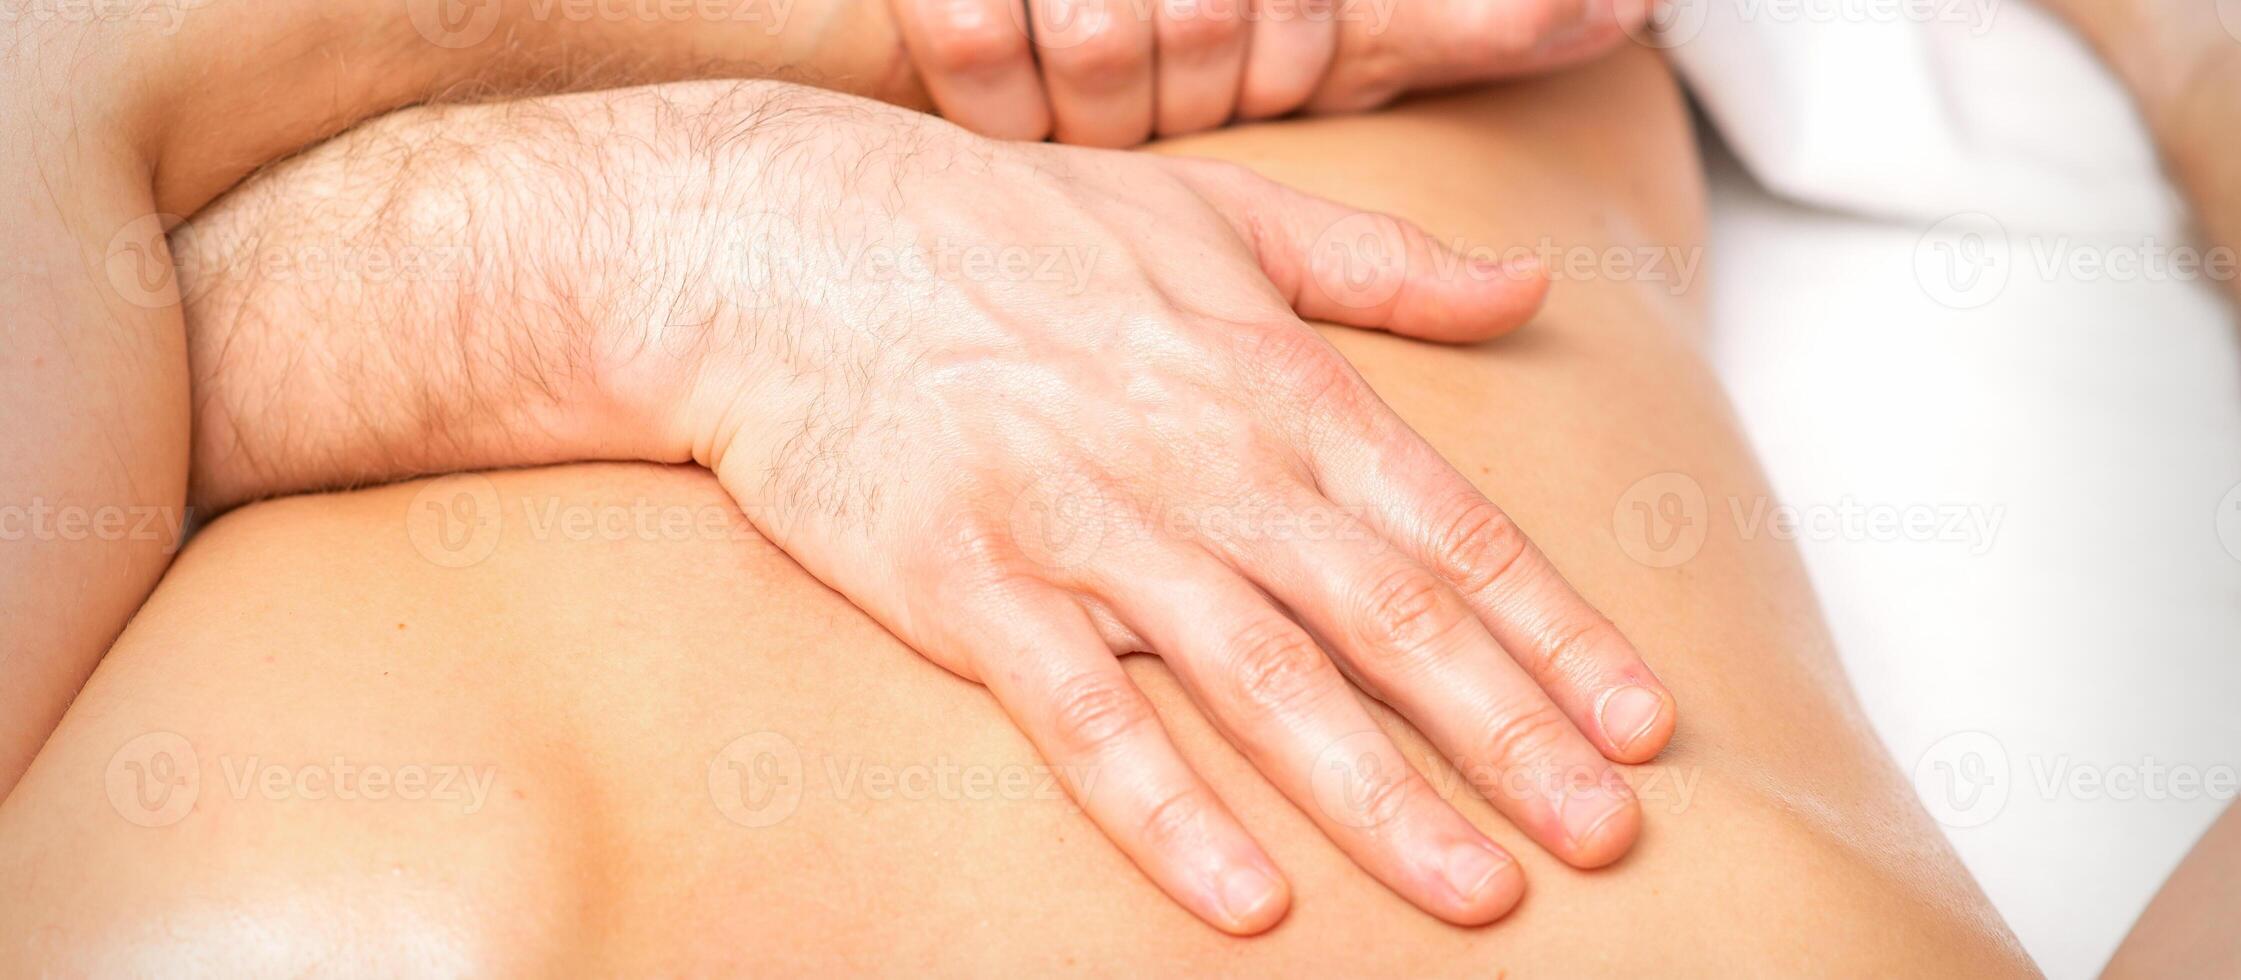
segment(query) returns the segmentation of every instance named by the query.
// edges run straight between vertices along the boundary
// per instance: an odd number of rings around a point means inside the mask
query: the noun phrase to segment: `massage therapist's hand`
[[[1301,316],[1443,340],[1478,340],[1525,320],[1546,288],[1537,271],[1464,267],[1413,227],[1289,192],[1231,165],[981,138],[930,117],[791,86],[749,83],[673,86],[411,114],[293,162],[198,218],[178,241],[196,371],[196,485],[214,501],[426,471],[589,458],[693,459],[710,467],[761,531],[942,667],[987,685],[1098,823],[1159,885],[1211,924],[1242,934],[1269,927],[1289,904],[1281,873],[1173,747],[1115,655],[1145,649],[1163,656],[1240,749],[1361,865],[1427,911],[1459,923],[1487,922],[1511,908],[1524,884],[1517,865],[1442,800],[1382,733],[1346,678],[1405,712],[1518,826],[1567,862],[1611,862],[1633,842],[1641,810],[1605,757],[1639,762],[1660,750],[1675,721],[1670,700],[1628,644],[1479,493],[1388,409]],[[308,276],[271,277],[272,255],[406,244],[464,256],[457,272],[341,287]]]
[[[1646,21],[1650,0],[890,0],[907,48],[930,94],[946,118],[995,137],[1116,147],[1299,110],[1332,112],[1370,109],[1406,91],[1536,73],[1572,64],[1609,50]]]
[[[1435,915],[1471,924],[1502,914],[1520,894],[1519,870],[1416,776],[1348,688],[1347,674],[1412,718],[1534,838],[1575,864],[1614,860],[1635,837],[1639,809],[1598,748],[1632,759],[1665,707],[1649,678],[1634,650],[1570,589],[1511,523],[1389,410],[1302,316],[1447,340],[1475,340],[1522,322],[1542,296],[1538,274],[1460,269],[1417,229],[1292,193],[1237,168],[1206,162],[985,140],[927,118],[869,106],[839,114],[765,170],[739,208],[786,201],[782,213],[752,213],[707,246],[712,262],[648,267],[649,281],[706,279],[735,304],[710,303],[684,337],[653,337],[654,347],[706,351],[690,363],[634,380],[648,392],[685,392],[669,421],[775,543],[940,665],[988,686],[1105,830],[1167,891],[1213,924],[1245,933],[1271,925],[1287,902],[1277,869],[1176,751],[1114,654],[1156,650],[1240,749],[1365,868]],[[1408,256],[1384,282],[1344,263],[1347,254]]]

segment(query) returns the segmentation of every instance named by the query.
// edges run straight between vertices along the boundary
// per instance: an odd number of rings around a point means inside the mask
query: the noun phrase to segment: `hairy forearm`
[[[190,435],[188,344],[163,232],[260,167],[379,113],[414,102],[726,74],[789,76],[911,104],[922,100],[880,4],[849,0],[753,0],[750,5],[622,7],[620,19],[565,0],[380,0],[363,4],[307,4],[301,0],[150,0],[146,5],[10,3],[0,24],[0,796],[12,787],[91,669],[162,572],[177,536],[114,530],[178,525],[187,511]],[[70,523],[18,515],[67,514]],[[750,16],[767,1],[773,17]]]
[[[703,82],[472,106],[427,107],[395,113],[332,140],[231,193],[172,235],[185,299],[196,405],[192,491],[197,506],[220,509],[253,498],[438,472],[590,459],[685,460],[693,447],[676,418],[679,395],[707,350],[758,345],[759,264],[772,256],[750,253],[768,224],[798,205],[772,147],[801,143],[816,113],[851,111],[846,101],[776,82]]]

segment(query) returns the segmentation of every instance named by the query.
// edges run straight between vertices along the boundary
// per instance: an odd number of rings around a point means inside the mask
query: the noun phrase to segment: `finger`
[[[1675,701],[1629,640],[1567,582],[1541,550],[1504,513],[1372,394],[1357,413],[1325,412],[1326,424],[1353,427],[1313,439],[1315,480],[1329,498],[1363,516],[1383,540],[1391,541],[1453,588],[1499,642],[1610,760],[1645,763],[1663,750],[1678,723]]]
[[[1301,487],[1292,500],[1275,505],[1304,518],[1275,525],[1318,530],[1226,542],[1222,548],[1329,643],[1365,688],[1407,716],[1496,808],[1549,852],[1578,868],[1608,865],[1629,850],[1641,826],[1640,806],[1623,778],[1486,630],[1472,611],[1446,583],[1382,539],[1370,526]]]
[[[1610,49],[1626,39],[1625,23],[1639,23],[1646,15],[1641,0],[1538,0],[1520,3],[1402,3],[1385,10],[1362,10],[1363,16],[1339,17],[1337,49],[1332,66],[1308,101],[1307,110],[1320,113],[1355,112],[1375,108],[1409,91],[1439,88],[1548,71]]]
[[[1225,734],[1353,860],[1403,897],[1444,920],[1465,925],[1483,924],[1507,914],[1523,893],[1524,877],[1516,862],[1437,795],[1378,727],[1335,666],[1307,634],[1236,573],[1206,553],[1191,546],[1159,559],[1134,561],[1126,581],[1107,583],[1108,601],[1146,635]]]
[[[1232,934],[1250,935],[1274,926],[1289,906],[1289,890],[1282,875],[1213,791],[1191,770],[1167,737],[1151,706],[1102,644],[1085,613],[1069,597],[1046,585],[1014,583],[969,623],[985,645],[974,658],[981,679],[1059,775],[1084,811],[1162,890],[1210,924]]]
[[[1267,119],[1293,112],[1306,103],[1328,71],[1339,40],[1330,0],[1256,0],[1247,59],[1237,101],[1237,116],[1247,119]]]
[[[1117,148],[1137,145],[1150,137],[1154,122],[1154,25],[1148,9],[1134,0],[1029,0],[1036,48],[1053,117],[1053,137],[1063,143]]]
[[[1028,38],[1023,0],[892,0],[905,45],[941,115],[962,127],[993,138],[1036,141],[1050,133],[1051,118]]]
[[[1156,131],[1163,136],[1174,136],[1218,127],[1230,118],[1238,92],[1246,56],[1247,28],[1241,5],[1246,0],[1159,0],[1155,54]]]
[[[1221,213],[1253,250],[1262,269],[1300,317],[1351,326],[1376,328],[1433,341],[1471,342],[1502,334],[1523,324],[1539,309],[1549,286],[1544,268],[1527,253],[1505,262],[1490,255],[1466,259],[1412,223],[1386,214],[1362,211],[1291,190],[1234,165],[1171,158],[1189,183]]]

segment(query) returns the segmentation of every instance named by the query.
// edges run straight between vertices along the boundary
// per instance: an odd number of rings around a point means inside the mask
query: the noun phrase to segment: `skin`
[[[2241,971],[2241,938],[2232,927],[2232,911],[2241,905],[2241,808],[2229,807],[2219,820],[2203,835],[2148,906],[2103,973],[2114,980],[2137,977],[2222,976]]]
[[[716,83],[397,115],[316,150],[176,233],[197,371],[196,486],[223,503],[449,469],[605,458],[701,463],[713,470],[765,535],[942,667],[989,686],[1053,762],[1112,773],[1101,785],[1071,785],[1086,808],[1175,898],[1227,930],[1265,930],[1289,905],[1282,874],[1157,730],[1113,654],[1155,649],[1180,666],[1241,747],[1306,806],[1315,760],[1343,742],[1405,771],[1345,686],[1348,673],[1438,735],[1463,771],[1539,844],[1582,868],[1610,863],[1633,843],[1643,815],[1607,760],[1650,758],[1673,731],[1673,702],[1624,637],[1573,591],[1500,511],[1400,422],[1293,312],[1451,341],[1501,330],[1532,313],[1545,286],[1537,266],[1472,267],[1404,223],[1294,194],[1234,166],[1061,147],[994,143],[921,115],[783,85]],[[1435,915],[1471,924],[1500,916],[1524,887],[1515,862],[1414,781],[1379,788],[1376,836],[1345,812],[1323,823],[1369,871]],[[272,270],[270,259],[341,252],[334,241],[465,255],[461,270],[367,282]],[[1035,248],[1087,260],[1060,282],[1043,273],[879,273],[878,257],[941,262],[944,249]],[[1331,243],[1398,260],[1367,280],[1345,278],[1365,261],[1326,254]],[[1254,534],[1270,510],[1316,532]],[[304,325],[400,323],[396,337]],[[475,202],[464,230],[444,216]],[[582,269],[586,251],[617,260]]]
[[[1413,0],[1396,4],[1350,0],[891,0],[895,18],[932,99],[945,117],[987,136],[1117,147],[1212,129],[1234,119],[1260,120],[1299,111],[1348,112],[1374,108],[1408,91],[1545,72],[1609,52],[1646,21],[1648,0]]]
[[[168,231],[259,167],[387,110],[419,102],[705,77],[781,77],[921,108],[928,99],[884,4],[791,0],[782,8],[746,0],[705,17],[573,18],[530,0],[412,0],[401,4],[157,4],[115,17],[113,5],[62,5],[0,23],[0,172],[12,179],[0,201],[0,377],[0,413],[15,423],[0,431],[0,503],[27,511],[66,512],[173,530],[158,534],[36,535],[6,542],[0,554],[0,617],[13,625],[0,642],[0,796],[9,791],[80,685],[176,552],[182,527],[244,498],[200,483],[213,468],[190,454],[196,421],[184,320],[166,273]],[[1437,79],[1475,51],[1366,45],[1338,54],[1332,70]],[[431,469],[546,459],[554,447],[531,439],[518,447],[430,462]],[[1446,59],[1415,67],[1406,57]]]
[[[826,85],[912,104],[924,101],[878,5],[800,0],[782,34],[750,21],[578,21],[531,17],[527,1],[487,6],[499,18],[482,37],[423,33],[404,4],[186,3],[179,20],[28,15],[0,23],[0,173],[9,181],[0,199],[0,387],[0,502],[175,527],[210,508],[189,485],[192,410],[184,320],[166,275],[163,232],[260,166],[382,111],[448,94],[486,94],[719,75],[804,76]],[[32,536],[0,545],[0,672],[0,794],[13,785],[74,694],[168,563],[180,540],[171,535]],[[62,5],[81,13],[115,6]]]
[[[1697,719],[1659,764],[1622,770],[1661,816],[1620,869],[1580,873],[1531,847],[1395,712],[1363,702],[1429,786],[1526,867],[1533,889],[1510,920],[1486,930],[1447,926],[1378,885],[1192,701],[1187,669],[1165,655],[1122,660],[1179,750],[1291,874],[1300,900],[1283,926],[1248,942],[1196,925],[1038,773],[1036,747],[1006,720],[992,693],[931,666],[760,538],[713,477],[694,467],[565,467],[256,504],[220,519],[194,542],[0,814],[0,886],[42,901],[0,904],[0,951],[58,972],[120,972],[189,960],[229,972],[1080,972],[1102,963],[1150,971],[1656,974],[2025,974],[2029,968],[1918,808],[1847,695],[1792,548],[1715,520],[1696,553],[1675,564],[1637,562],[1623,503],[1645,474],[1684,473],[1713,500],[1769,494],[1692,342],[1697,300],[1673,279],[1586,273],[1552,296],[1541,329],[1489,348],[1446,348],[1366,330],[1324,333],[1401,415],[1478,486],[1515,502],[1510,513],[1629,628],[1672,644],[1667,679]],[[1642,57],[1514,90],[1409,106],[1384,115],[1230,131],[1178,149],[1240,161],[1359,206],[1389,209],[1471,242],[1538,228],[1568,254],[1700,248],[1700,194],[1681,101],[1654,61]],[[243,769],[338,758],[355,767],[456,764],[490,775],[481,798],[343,800],[291,780],[269,795]],[[200,792],[172,821],[148,790],[154,757],[128,745],[159,731],[185,739],[199,756]],[[568,533],[538,517],[637,507],[726,515],[697,533]],[[873,789],[872,771],[936,772],[1029,773],[1026,787],[977,797]],[[453,561],[441,515],[481,478],[501,511],[480,561]],[[741,782],[766,760],[758,732],[786,739],[804,766],[799,804],[768,821],[767,785]]]
[[[2229,2],[2192,4],[2147,0],[2048,0],[2047,6],[2064,16],[2095,46],[2128,87],[2156,139],[2168,170],[2191,203],[2202,236],[2212,246],[2241,242],[2241,179],[2231,165],[2236,132],[2241,132],[2241,36],[2241,6]],[[2241,943],[2231,925],[2231,913],[2241,900],[2241,810],[2229,807],[2186,857],[2142,915],[2103,973],[2110,978],[2230,975],[2241,970]],[[2229,278],[2222,282],[2230,298],[2241,303],[2241,284]]]

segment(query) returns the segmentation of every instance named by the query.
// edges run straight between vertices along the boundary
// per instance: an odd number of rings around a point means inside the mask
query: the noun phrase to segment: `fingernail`
[[[1662,711],[1663,699],[1649,689],[1638,686],[1627,686],[1607,693],[1598,711],[1598,720],[1609,741],[1620,751],[1627,751],[1652,728]]]
[[[1601,849],[1588,846],[1602,828],[1626,807],[1629,801],[1610,786],[1600,784],[1573,791],[1563,800],[1560,817],[1568,838],[1574,847],[1582,852],[1597,852]]]
[[[1272,877],[1258,869],[1248,866],[1233,869],[1223,874],[1219,891],[1224,908],[1233,923],[1241,927],[1257,923],[1270,904],[1278,900],[1281,890],[1279,883]]]
[[[1462,842],[1451,847],[1447,855],[1443,873],[1449,885],[1465,904],[1473,904],[1483,894],[1492,880],[1509,862],[1508,858],[1494,851],[1487,845],[1475,842]]]

